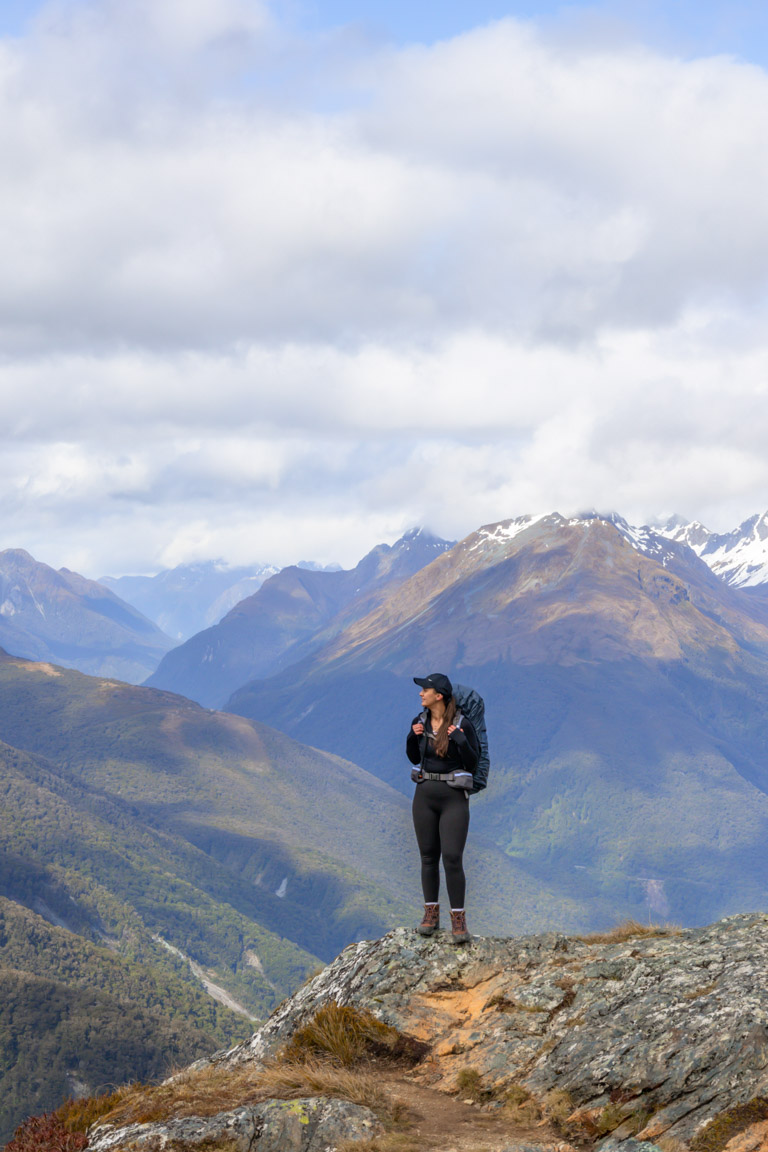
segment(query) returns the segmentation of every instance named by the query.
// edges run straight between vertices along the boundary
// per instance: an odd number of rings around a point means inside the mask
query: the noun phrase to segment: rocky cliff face
[[[768,915],[741,915],[697,930],[613,938],[576,938],[553,934],[511,939],[475,939],[471,947],[456,950],[439,938],[424,940],[408,929],[398,929],[378,941],[351,945],[310,984],[288,1000],[250,1040],[223,1057],[230,1062],[267,1057],[285,1043],[297,1026],[329,999],[368,1008],[386,1022],[430,1044],[431,1054],[411,1075],[447,1092],[454,1090],[461,1070],[474,1067],[487,1087],[498,1091],[518,1084],[540,1098],[556,1090],[566,1092],[586,1128],[614,1104],[618,1133],[651,1140],[666,1134],[686,1143],[718,1113],[768,1092]]]
[[[640,1141],[670,1150],[688,1146],[708,1152],[764,1147],[760,1126],[749,1121],[765,1120],[768,1088],[768,915],[741,915],[696,930],[644,930],[638,926],[601,937],[582,938],[551,934],[510,939],[474,939],[469,947],[453,949],[441,935],[425,940],[409,929],[397,929],[379,940],[351,945],[316,978],[285,1002],[250,1040],[211,1061],[234,1076],[245,1066],[267,1063],[329,1000],[366,1011],[427,1045],[427,1054],[406,1077],[438,1093],[455,1093],[470,1073],[486,1094],[487,1108],[510,1109],[509,1098],[546,1108],[556,1099],[567,1139],[580,1146],[635,1149]],[[91,1144],[96,1149],[121,1146],[113,1129]]]

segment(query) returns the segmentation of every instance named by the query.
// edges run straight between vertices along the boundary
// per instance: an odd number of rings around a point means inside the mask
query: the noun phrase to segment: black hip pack
[[[465,771],[457,771],[446,774],[441,774],[425,772],[417,768],[411,769],[411,778],[413,782],[418,783],[424,780],[432,780],[444,782],[450,787],[464,791],[468,795],[472,789],[473,783],[473,778],[471,774]]]

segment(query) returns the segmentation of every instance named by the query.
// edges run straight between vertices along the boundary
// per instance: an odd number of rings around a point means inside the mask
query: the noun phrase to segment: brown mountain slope
[[[564,894],[608,897],[618,914],[641,914],[648,904],[691,923],[768,900],[768,772],[764,752],[768,735],[768,624],[759,602],[721,583],[688,548],[647,534],[631,541],[622,524],[599,518],[568,520],[555,515],[533,522],[505,522],[474,533],[397,589],[378,609],[347,627],[312,657],[277,676],[237,692],[228,706],[255,719],[265,717],[303,741],[350,756],[405,791],[410,788],[400,750],[410,718],[419,708],[410,676],[440,669],[479,689],[487,700],[493,770],[489,792],[473,801],[473,827],[493,836],[497,843]],[[361,719],[373,710],[382,721],[363,730]]]
[[[707,650],[745,657],[751,645],[768,655],[768,626],[753,600],[733,595],[690,550],[667,541],[663,564],[635,548],[606,520],[571,521],[552,515],[513,535],[515,522],[508,521],[478,530],[409,580],[372,613],[352,623],[318,654],[314,666],[319,669],[353,658],[356,663],[377,663],[381,652],[392,670],[398,648],[407,661],[419,655],[438,666],[479,665],[498,658],[521,663],[573,664],[584,660],[624,660],[631,656],[656,660],[690,659]]]

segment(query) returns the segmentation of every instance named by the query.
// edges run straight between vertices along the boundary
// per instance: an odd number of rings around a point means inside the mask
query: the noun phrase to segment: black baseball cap
[[[423,688],[432,688],[436,692],[443,695],[446,700],[450,698],[453,694],[453,688],[450,680],[446,675],[439,673],[434,673],[424,678],[414,677],[414,683]]]

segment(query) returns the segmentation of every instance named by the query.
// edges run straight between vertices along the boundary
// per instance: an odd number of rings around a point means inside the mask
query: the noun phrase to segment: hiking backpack
[[[474,783],[473,792],[477,793],[486,788],[490,764],[487,731],[485,721],[485,708],[483,699],[473,688],[458,684],[454,685],[453,694],[459,711],[471,721],[477,735],[480,751],[478,763],[474,773]]]

